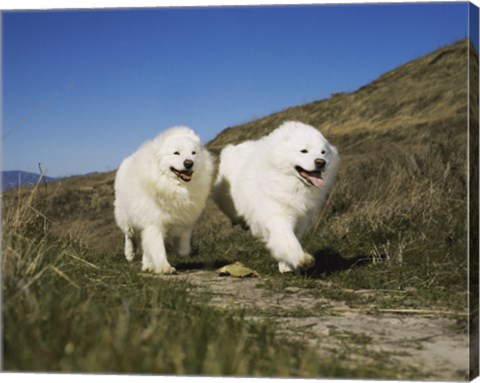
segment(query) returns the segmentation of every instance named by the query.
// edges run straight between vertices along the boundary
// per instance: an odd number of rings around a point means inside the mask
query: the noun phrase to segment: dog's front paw
[[[142,272],[152,272],[154,271],[153,266],[154,265],[150,264],[143,263],[141,268]]]
[[[176,274],[177,272],[175,268],[168,264],[164,265],[162,265],[157,267],[152,271],[157,274],[170,275]]]
[[[296,267],[285,262],[279,262],[278,265],[279,272],[282,273],[296,272],[304,270],[307,270],[315,266],[315,260],[313,256],[307,253],[303,253],[303,255],[299,260],[296,266]]]
[[[307,270],[315,266],[315,258],[311,255],[307,253],[304,253],[302,258],[299,260],[297,268],[303,270]]]

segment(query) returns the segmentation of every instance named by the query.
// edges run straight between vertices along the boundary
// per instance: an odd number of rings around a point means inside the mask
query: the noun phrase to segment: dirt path
[[[210,305],[229,310],[242,310],[246,318],[252,320],[271,320],[277,324],[280,336],[309,343],[317,351],[320,357],[335,357],[350,365],[353,363],[366,365],[378,363],[386,363],[398,372],[399,379],[416,370],[430,380],[466,380],[468,368],[468,340],[465,330],[459,329],[458,322],[459,317],[441,313],[404,310],[406,312],[380,311],[371,306],[357,307],[350,307],[344,302],[336,300],[319,298],[313,294],[311,289],[288,287],[279,293],[264,286],[269,277],[255,278],[237,278],[220,276],[214,271],[184,271],[172,277],[160,277],[190,282],[192,294],[208,294]],[[358,294],[375,294],[375,291],[359,291]],[[324,282],[318,280],[319,286]]]

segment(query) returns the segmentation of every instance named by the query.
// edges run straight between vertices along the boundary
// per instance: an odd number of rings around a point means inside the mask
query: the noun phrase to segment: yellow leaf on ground
[[[240,278],[249,277],[259,277],[259,274],[255,271],[251,269],[248,268],[241,263],[239,262],[235,262],[235,263],[227,265],[217,270],[220,276],[231,276]]]

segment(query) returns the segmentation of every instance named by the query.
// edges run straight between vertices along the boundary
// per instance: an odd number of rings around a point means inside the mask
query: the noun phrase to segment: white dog
[[[124,160],[118,169],[115,181],[115,216],[117,224],[125,234],[125,255],[128,261],[132,261],[136,252],[135,239],[140,237],[143,252],[142,270],[162,274],[175,274],[175,268],[170,265],[167,259],[164,241],[166,236],[170,235],[177,240],[176,249],[179,255],[185,256],[190,253],[192,228],[204,208],[212,184],[213,163],[209,152],[201,145],[199,137],[188,127],[174,127],[165,131],[154,139],[143,144],[135,153]]]
[[[314,258],[309,254],[304,252],[299,242],[307,228],[311,225],[336,177],[339,161],[336,148],[331,145],[317,129],[299,122],[286,122],[268,135],[256,141],[247,141],[237,145],[229,145],[221,151],[219,171],[213,190],[214,200],[234,224],[239,223],[249,227],[253,234],[262,239],[273,256],[278,262],[280,272],[288,272],[310,267],[314,265]]]

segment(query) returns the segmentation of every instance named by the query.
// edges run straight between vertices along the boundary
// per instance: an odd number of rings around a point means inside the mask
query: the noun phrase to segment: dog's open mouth
[[[182,181],[187,182],[191,181],[193,173],[193,171],[191,170],[184,170],[180,171],[172,167],[170,169],[176,176],[182,180]]]
[[[319,187],[324,184],[325,181],[323,180],[322,175],[322,171],[320,170],[308,171],[304,169],[299,166],[294,167],[303,180],[305,180],[307,184]]]

